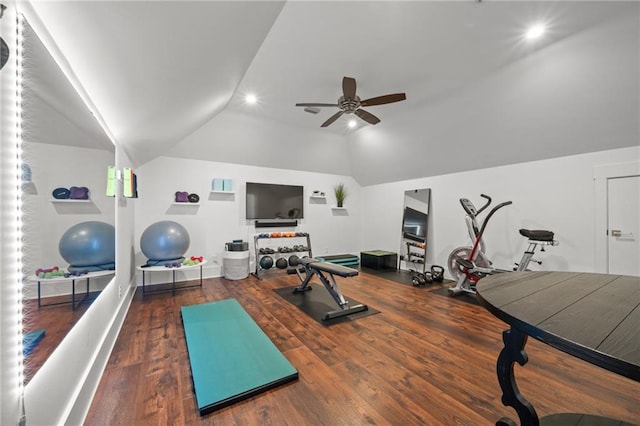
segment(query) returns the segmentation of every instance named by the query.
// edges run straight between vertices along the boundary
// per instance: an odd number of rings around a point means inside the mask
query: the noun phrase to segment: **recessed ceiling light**
[[[355,119],[353,119],[348,122],[348,126],[351,128],[353,128],[357,126],[357,123]]]
[[[536,39],[540,37],[545,32],[545,28],[544,25],[540,24],[536,24],[536,25],[531,26],[527,31],[525,35],[526,38],[530,40]]]
[[[257,97],[253,94],[247,94],[245,97],[245,102],[248,104],[252,105],[257,103]]]

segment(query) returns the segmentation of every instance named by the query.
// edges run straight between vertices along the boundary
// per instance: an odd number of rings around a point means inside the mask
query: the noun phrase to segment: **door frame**
[[[608,273],[608,237],[607,233],[608,223],[608,179],[640,176],[640,161],[629,162],[594,166],[593,170],[594,188],[594,268],[595,272],[604,273]]]

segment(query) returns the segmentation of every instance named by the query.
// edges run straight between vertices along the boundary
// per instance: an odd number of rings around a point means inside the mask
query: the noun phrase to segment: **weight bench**
[[[358,275],[358,271],[354,269],[339,265],[326,262],[320,262],[312,258],[301,258],[300,263],[303,267],[306,276],[303,278],[299,269],[294,270],[302,282],[300,286],[294,288],[293,292],[296,293],[313,290],[309,285],[314,275],[318,277],[340,308],[339,310],[326,312],[321,319],[324,321],[368,310],[368,306],[363,304],[350,306],[340,291],[338,286],[335,280],[334,275],[341,277],[352,277]]]

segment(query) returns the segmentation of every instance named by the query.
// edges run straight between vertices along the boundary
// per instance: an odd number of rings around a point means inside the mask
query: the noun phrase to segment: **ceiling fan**
[[[390,94],[362,100],[356,94],[356,79],[349,77],[344,77],[342,83],[343,95],[339,98],[335,104],[327,103],[297,103],[296,106],[305,107],[338,107],[340,110],[323,123],[320,127],[327,127],[344,114],[349,114],[353,113],[368,123],[374,125],[380,122],[379,118],[360,107],[372,106],[386,104],[406,100],[406,93],[400,93]]]

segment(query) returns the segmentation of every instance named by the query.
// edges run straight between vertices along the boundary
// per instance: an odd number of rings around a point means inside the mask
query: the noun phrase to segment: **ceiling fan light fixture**
[[[357,123],[355,119],[350,119],[352,120],[349,120],[348,124],[349,128],[355,128],[357,125]]]
[[[380,122],[379,118],[360,107],[366,107],[387,104],[406,100],[406,93],[396,93],[379,96],[362,100],[356,93],[357,84],[354,78],[344,76],[342,83],[342,89],[343,95],[339,98],[335,104],[327,103],[296,103],[296,107],[304,107],[307,112],[318,113],[310,109],[320,107],[335,107],[340,108],[338,112],[334,114],[321,125],[321,127],[327,127],[333,123],[340,117],[345,114],[353,114],[368,123],[374,125]],[[354,124],[349,123],[351,127],[355,127],[358,122],[354,120]]]
[[[245,102],[250,105],[254,105],[257,103],[257,99],[256,95],[252,94],[247,94],[245,97]]]

